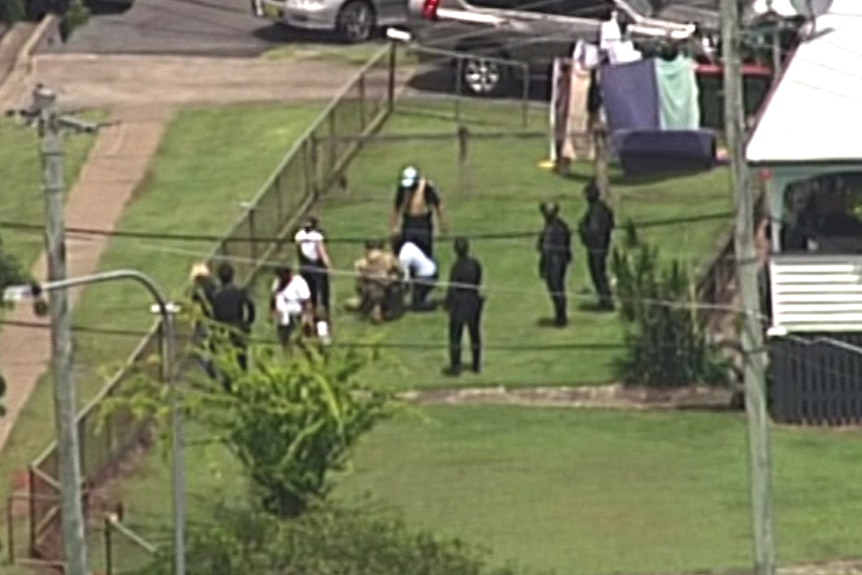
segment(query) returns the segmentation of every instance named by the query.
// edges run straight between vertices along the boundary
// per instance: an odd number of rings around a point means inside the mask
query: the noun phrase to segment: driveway
[[[112,109],[117,107],[147,105],[170,106],[228,102],[329,100],[357,73],[357,67],[333,62],[300,59],[284,60],[166,56],[96,55],[74,54],[42,54],[34,57],[32,73],[24,80],[5,86],[9,96],[0,100],[10,107],[26,106],[35,83],[41,83],[59,90],[63,109]],[[384,94],[387,84],[387,70],[382,68],[367,78],[366,91]],[[406,67],[399,71],[397,82],[400,86],[414,71]]]
[[[286,33],[280,28],[250,15],[250,0],[136,0],[131,8],[123,13],[96,15],[82,28],[76,31],[67,44],[44,47],[45,52],[104,54],[158,54],[247,57],[256,56],[285,41]]]

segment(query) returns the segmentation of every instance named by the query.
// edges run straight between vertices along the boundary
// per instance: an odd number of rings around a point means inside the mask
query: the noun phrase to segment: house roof
[[[852,162],[862,160],[862,79],[862,0],[834,0],[829,12],[817,18],[814,34],[797,48],[782,77],[770,96],[747,147],[747,160],[756,164]]]

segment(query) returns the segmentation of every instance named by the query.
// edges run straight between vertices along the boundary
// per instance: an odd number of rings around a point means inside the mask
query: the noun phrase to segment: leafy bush
[[[365,510],[324,507],[314,509],[298,518],[287,520],[254,511],[217,509],[209,521],[191,527],[187,551],[188,575],[512,575],[511,569],[490,567],[483,553],[457,540],[441,540],[425,532],[411,531],[401,520]],[[173,574],[171,550],[165,549],[141,575],[169,575]]]
[[[89,10],[82,0],[72,0],[69,5],[68,9],[64,14],[60,26],[61,37],[65,43],[75,30],[85,25],[89,20],[91,15]]]
[[[258,503],[268,512],[281,517],[297,517],[310,506],[324,500],[329,492],[331,472],[342,470],[347,463],[350,450],[360,438],[393,412],[397,405],[392,394],[365,386],[357,376],[369,358],[353,350],[342,353],[331,351],[325,354],[313,348],[298,346],[287,356],[271,348],[254,351],[250,368],[247,372],[240,369],[229,353],[205,360],[215,362],[217,369],[231,384],[227,388],[220,379],[205,377],[184,389],[182,399],[189,418],[204,426],[213,442],[222,444],[236,456],[251,484]],[[159,383],[142,378],[131,390],[133,410],[143,417],[165,417],[166,394],[172,391]]]
[[[4,250],[2,238],[0,236],[0,293],[6,287],[10,285],[24,283],[30,280],[19,260]],[[2,401],[6,391],[6,381],[0,374],[0,418],[5,414],[5,408]]]
[[[2,237],[0,237],[0,290],[10,285],[29,282],[29,277],[20,261],[14,256],[6,252],[4,248]]]
[[[3,0],[0,4],[0,21],[11,23],[17,22],[26,19],[26,11],[25,0]]]
[[[618,375],[625,383],[646,385],[656,387],[678,387],[696,384],[717,385],[727,383],[728,366],[719,349],[710,339],[707,313],[698,305],[695,285],[686,267],[678,261],[663,262],[656,248],[640,240],[634,225],[629,222],[626,226],[624,240],[619,247],[614,249],[611,266],[617,280],[617,293],[620,300],[620,317],[626,328],[625,340],[626,354],[617,364]]]

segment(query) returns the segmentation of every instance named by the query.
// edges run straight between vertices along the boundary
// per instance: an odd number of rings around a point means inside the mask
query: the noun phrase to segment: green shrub
[[[298,518],[284,519],[256,511],[217,508],[210,519],[190,526],[187,554],[188,575],[513,575],[510,569],[489,566],[483,553],[459,541],[438,538],[426,532],[410,530],[401,520],[366,509],[340,509],[325,507],[315,509]],[[169,575],[173,573],[171,549],[164,549],[153,564],[140,575]]]
[[[26,19],[26,9],[25,0],[3,0],[0,4],[0,21],[11,23],[17,22]]]
[[[60,26],[61,36],[64,42],[69,38],[74,31],[87,23],[90,18],[90,12],[82,0],[72,0],[68,10],[65,14]]]
[[[20,261],[14,256],[6,252],[4,248],[2,237],[0,237],[0,290],[10,285],[28,282],[29,278]]]
[[[226,340],[213,332],[211,341],[215,349],[226,351],[213,354],[201,349],[201,359],[214,362],[216,368],[230,383],[227,389],[220,378],[200,377],[183,395],[187,417],[207,430],[211,441],[225,446],[236,458],[249,480],[257,506],[278,517],[297,517],[326,498],[331,488],[331,474],[344,469],[356,443],[379,423],[397,411],[400,405],[391,392],[376,389],[361,380],[360,373],[372,356],[355,349],[322,353],[309,344],[298,343],[285,355],[269,347],[252,348],[252,367],[247,371],[239,367]],[[169,415],[164,409],[171,390],[158,381],[141,378],[127,388],[128,397],[115,397],[106,411],[127,404],[138,414],[163,418]]]
[[[625,355],[616,364],[618,375],[626,384],[640,384],[656,387],[680,387],[695,384],[720,385],[728,382],[728,366],[717,345],[710,341],[708,313],[698,304],[695,285],[685,265],[678,261],[663,262],[657,248],[641,241],[633,224],[628,223],[620,246],[614,249],[611,266],[617,281],[617,294],[620,301],[619,313],[625,328]]]

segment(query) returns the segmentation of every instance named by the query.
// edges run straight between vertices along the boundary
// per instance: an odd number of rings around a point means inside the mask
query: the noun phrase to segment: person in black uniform
[[[559,205],[555,203],[544,203],[539,207],[545,221],[545,225],[539,238],[538,245],[538,250],[540,254],[539,275],[545,281],[553,303],[554,311],[554,325],[560,327],[567,325],[566,273],[572,259],[571,240],[571,233],[568,225],[559,215]]]
[[[227,328],[227,338],[233,348],[238,363],[242,370],[246,370],[248,366],[247,353],[248,337],[256,316],[256,309],[254,303],[245,289],[239,287],[234,284],[235,271],[231,263],[223,262],[217,270],[217,275],[221,285],[213,297],[213,320]]]
[[[597,310],[611,312],[614,308],[607,271],[607,261],[609,253],[612,233],[615,226],[614,212],[600,197],[600,191],[594,179],[584,187],[584,195],[588,205],[587,210],[579,225],[579,233],[581,241],[586,250],[589,274],[598,298]]]
[[[434,223],[432,219],[436,216],[442,230],[446,227],[442,202],[433,183],[425,179],[416,167],[408,166],[402,170],[392,212],[390,218],[390,227],[393,236],[398,235],[403,243],[411,242],[418,246],[428,258],[433,258]],[[399,245],[394,248],[396,254],[401,246]]]
[[[445,305],[449,315],[449,341],[450,365],[443,370],[445,375],[455,376],[460,375],[462,369],[461,358],[461,342],[465,326],[471,342],[472,360],[472,372],[479,373],[481,369],[481,341],[480,322],[484,301],[480,293],[482,278],[482,267],[479,261],[469,255],[469,244],[467,238],[457,238],[454,243],[456,259],[450,271],[449,284],[445,300]]]

